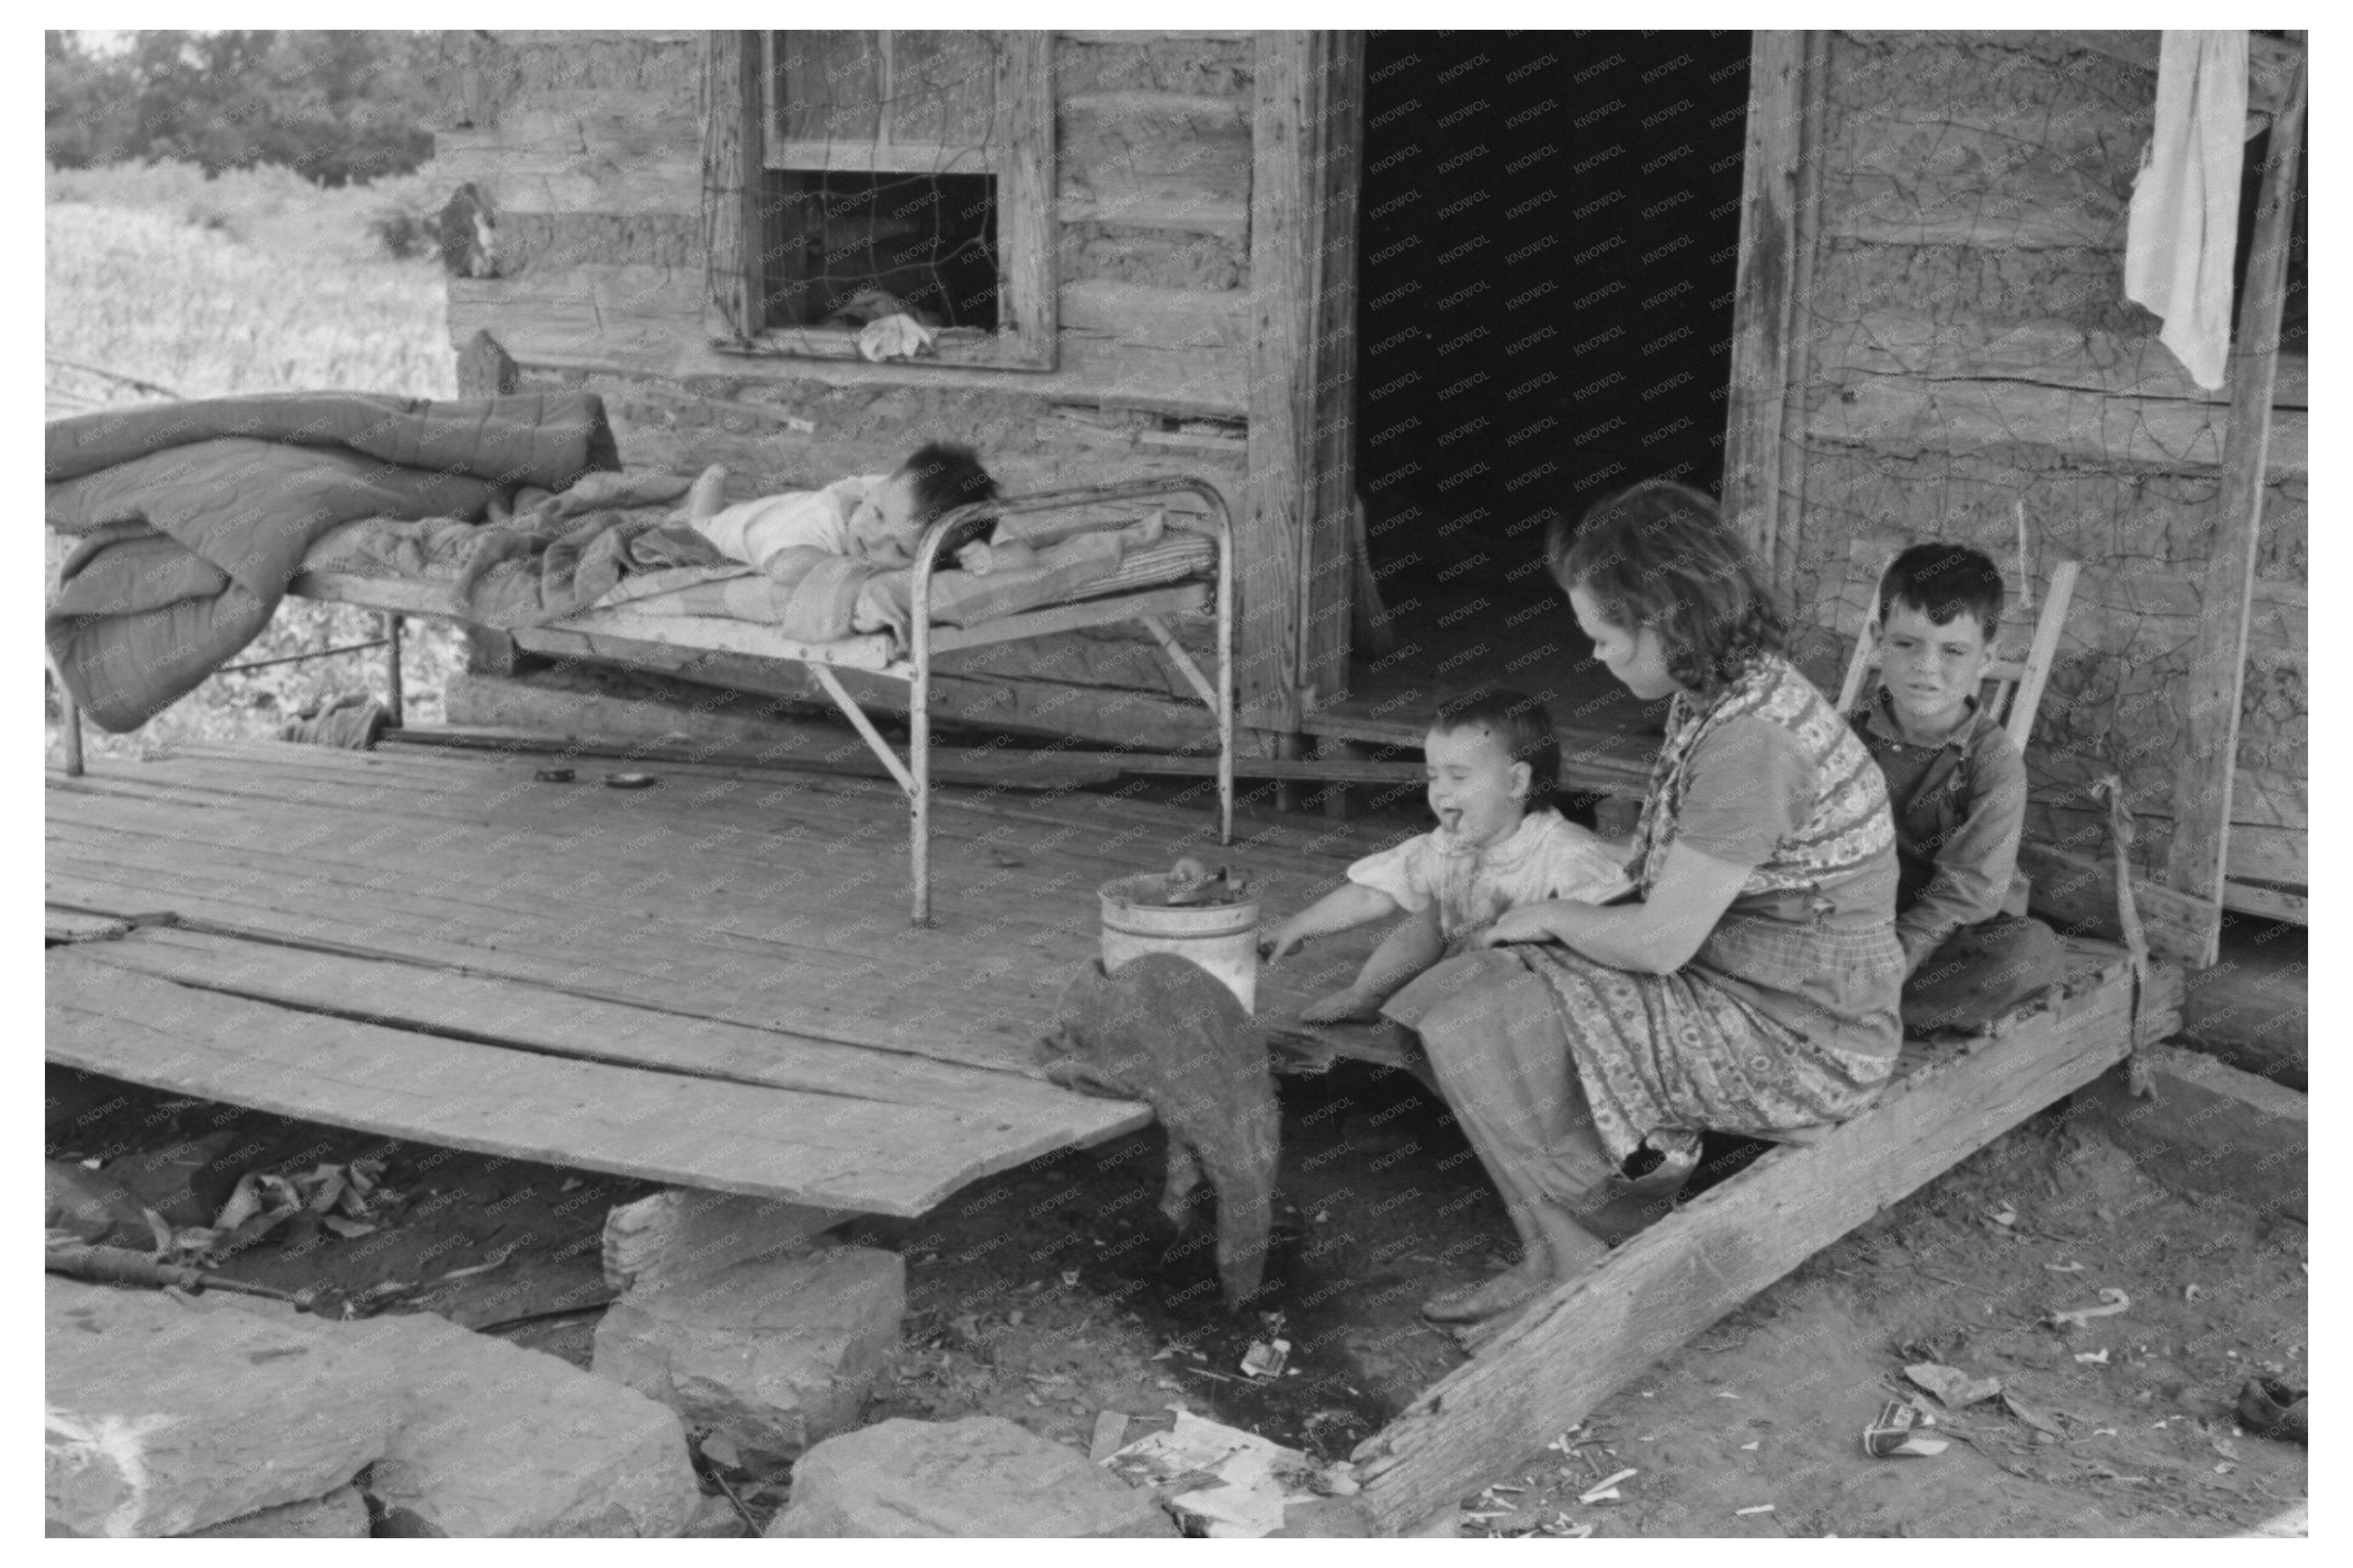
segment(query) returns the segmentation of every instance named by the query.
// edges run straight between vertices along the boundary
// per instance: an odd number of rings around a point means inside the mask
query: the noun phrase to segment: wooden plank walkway
[[[570,785],[535,783],[535,757],[262,745],[184,748],[147,763],[93,761],[84,778],[48,777],[47,888],[47,961],[50,1058],[170,1089],[395,1136],[834,1208],[913,1216],[980,1175],[1145,1124],[1145,1107],[1073,1095],[1042,1080],[1029,1060],[1066,983],[1096,952],[1097,884],[1197,854],[1248,868],[1277,913],[1306,903],[1381,839],[1345,824],[1268,825],[1218,847],[1212,814],[1100,795],[944,791],[934,807],[935,927],[910,929],[902,907],[904,803],[889,785],[749,768],[663,762],[652,790],[603,789],[593,763]],[[1290,1011],[1344,977],[1369,949],[1369,935],[1262,976],[1261,1012]]]

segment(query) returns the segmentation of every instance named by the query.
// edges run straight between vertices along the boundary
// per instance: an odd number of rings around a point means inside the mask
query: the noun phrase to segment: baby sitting
[[[1568,822],[1547,802],[1558,781],[1558,746],[1548,715],[1535,697],[1492,687],[1440,703],[1424,742],[1430,805],[1438,828],[1350,865],[1345,884],[1284,922],[1261,944],[1261,956],[1279,961],[1312,940],[1406,912],[1410,915],[1368,957],[1353,984],[1301,1009],[1306,1023],[1370,1018],[1387,997],[1514,906],[1550,900],[1609,900],[1630,889],[1617,854],[1589,831]]]
[[[909,565],[925,528],[958,506],[998,498],[1001,490],[970,447],[935,441],[921,447],[892,474],[851,476],[816,490],[785,491],[730,505],[723,500],[728,470],[717,465],[705,469],[689,491],[685,514],[691,526],[725,555],[763,570],[782,551],[799,548],[860,557],[881,565]],[[975,538],[988,531],[985,521],[974,523]],[[951,540],[946,553],[953,555],[958,543]]]

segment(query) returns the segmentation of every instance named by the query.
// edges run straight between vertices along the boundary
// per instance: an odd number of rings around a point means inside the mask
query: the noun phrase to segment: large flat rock
[[[85,1537],[179,1535],[280,1505],[308,1501],[332,1492],[385,1452],[405,1411],[394,1364],[370,1351],[338,1347],[329,1326],[309,1319],[267,1316],[158,1291],[115,1289],[45,1276],[47,1514],[53,1524]]]
[[[791,1505],[766,1531],[768,1538],[917,1537],[946,1538],[1174,1537],[1179,1531],[1149,1490],[1133,1488],[1074,1451],[1040,1437],[1001,1417],[972,1416],[946,1425],[896,1418],[818,1443],[795,1466]]]
[[[471,1333],[431,1314],[330,1323],[269,1305],[89,1285],[51,1276],[45,1279],[47,1509],[54,1531],[86,1536],[174,1536],[330,1496],[370,1466],[369,1492],[411,1533],[462,1535],[677,1534],[699,1501],[678,1418],[663,1406],[550,1356]]]

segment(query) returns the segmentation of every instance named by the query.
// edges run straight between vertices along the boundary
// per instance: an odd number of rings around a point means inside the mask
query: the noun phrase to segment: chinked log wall
[[[1016,492],[1186,470],[1217,482],[1243,530],[1249,397],[1254,37],[1245,33],[1063,34],[1055,38],[1060,309],[1057,369],[1042,374],[871,365],[859,362],[742,358],[712,351],[707,321],[702,147],[706,36],[680,33],[513,32],[471,37],[470,98],[452,103],[436,168],[485,190],[496,216],[501,275],[448,281],[452,345],[487,329],[519,365],[522,385],[577,385],[603,395],[628,464],[689,473],[715,461],[733,470],[736,495],[886,469],[927,438],[970,442]],[[1188,711],[1140,631],[1112,630],[950,657],[937,698],[956,717],[1166,746],[1208,733],[1197,707]],[[1277,579],[1283,541],[1240,540],[1244,581]]]
[[[1904,542],[1945,538],[1981,547],[2015,574],[2022,502],[2036,594],[2063,556],[2084,565],[2033,745],[2031,836],[2101,844],[2079,787],[2097,773],[2120,770],[2143,827],[2135,852],[2146,875],[2166,867],[2174,766],[2187,748],[2189,665],[2217,526],[2228,392],[2198,389],[2157,340],[2157,320],[2123,298],[2126,205],[2155,101],[2152,72],[2049,34],[1841,33],[1829,39],[1811,283],[1799,308],[1779,501],[1778,569],[1794,604],[1819,606],[1800,642],[1812,670],[1835,678],[1844,649],[1832,624],[1843,580]],[[2233,796],[2230,875],[2303,883],[2306,779],[2306,391],[2303,364],[2284,358],[2276,389]]]

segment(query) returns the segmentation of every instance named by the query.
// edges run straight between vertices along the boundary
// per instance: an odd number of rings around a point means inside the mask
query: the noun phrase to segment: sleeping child
[[[898,469],[888,475],[851,476],[816,490],[781,492],[731,505],[723,503],[727,470],[715,466],[704,470],[687,498],[687,519],[692,528],[723,553],[764,571],[771,558],[787,549],[812,548],[887,565],[910,565],[924,528],[959,505],[998,498],[1000,489],[970,447],[935,441],[919,447]],[[955,555],[958,542],[951,541],[944,554]],[[986,521],[975,524],[976,536],[987,531]]]
[[[1548,716],[1538,699],[1492,687],[1440,704],[1424,740],[1430,805],[1438,828],[1350,865],[1346,884],[1283,922],[1262,946],[1269,959],[1279,960],[1317,937],[1370,923],[1404,910],[1410,917],[1375,949],[1352,984],[1302,1009],[1303,1021],[1327,1022],[1372,1016],[1387,997],[1512,907],[1559,898],[1602,903],[1631,887],[1617,857],[1599,837],[1568,822],[1546,801],[1557,784],[1558,748]]]

